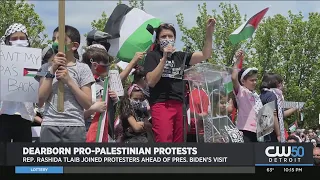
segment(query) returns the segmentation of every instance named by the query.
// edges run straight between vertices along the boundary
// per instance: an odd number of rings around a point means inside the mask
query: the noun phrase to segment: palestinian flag
[[[118,59],[129,63],[134,56],[136,52],[144,52],[149,49],[153,42],[153,30],[159,27],[161,23],[160,19],[156,18],[142,10],[137,8],[131,8],[124,4],[120,4],[115,8],[107,22],[104,31],[112,36],[109,41],[111,46],[108,52],[111,55],[118,58]],[[153,27],[152,31],[150,31],[150,27]]]
[[[106,110],[104,113],[96,113],[93,118],[92,122],[87,133],[86,142],[108,142],[108,127],[109,123],[108,114]],[[107,76],[104,82],[104,87],[103,92],[102,101],[105,101],[106,103],[108,105],[109,96],[108,95],[108,78]],[[108,110],[108,106],[107,105],[107,107]]]
[[[295,132],[298,126],[298,124],[296,120],[294,123],[289,126],[289,131],[291,132]]]
[[[258,25],[265,15],[269,8],[265,8],[265,9],[256,14],[243,24],[230,35],[229,38],[232,44],[236,44],[242,41],[252,37],[253,33],[254,33],[258,26]]]
[[[23,71],[23,76],[35,77],[37,75],[38,71],[38,69],[26,68],[24,68]]]
[[[100,114],[98,123],[98,127],[96,137],[96,142],[108,142],[108,115],[106,110],[105,112]],[[104,83],[104,88],[103,92],[102,101],[105,101],[108,106],[109,95],[108,94],[108,77],[106,77]],[[107,108],[108,110],[108,107]]]

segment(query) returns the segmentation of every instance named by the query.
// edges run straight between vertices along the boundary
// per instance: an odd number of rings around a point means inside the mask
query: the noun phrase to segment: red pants
[[[176,142],[174,143],[184,142],[183,120],[183,106],[182,102],[174,100],[168,100],[164,102],[157,103],[151,106],[152,124],[153,133],[154,133],[155,142]]]

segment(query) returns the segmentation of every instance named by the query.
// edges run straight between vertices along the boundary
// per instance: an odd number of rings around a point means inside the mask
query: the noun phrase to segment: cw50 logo
[[[267,157],[272,158],[300,158],[304,157],[304,147],[302,146],[269,146],[265,149],[265,153]]]

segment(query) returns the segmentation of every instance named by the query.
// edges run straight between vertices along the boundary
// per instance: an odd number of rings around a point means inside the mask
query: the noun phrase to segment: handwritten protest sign
[[[36,75],[37,71],[41,66],[41,49],[8,46],[0,45],[0,83],[1,87],[0,98],[1,101],[29,102],[38,103],[38,92],[39,84],[33,77]]]
[[[119,72],[118,70],[110,70],[109,73],[109,78],[110,90],[116,92],[116,93],[118,96],[122,96],[124,95],[124,91],[120,77]]]

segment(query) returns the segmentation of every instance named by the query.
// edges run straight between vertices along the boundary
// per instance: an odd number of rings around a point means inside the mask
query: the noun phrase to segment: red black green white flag
[[[238,28],[229,36],[229,38],[232,44],[236,44],[242,41],[252,37],[253,34],[258,27],[259,24],[269,9],[270,8],[266,8],[264,9],[253,16]]]
[[[24,68],[23,71],[23,76],[35,77],[37,75],[38,71],[38,69],[28,68]]]

